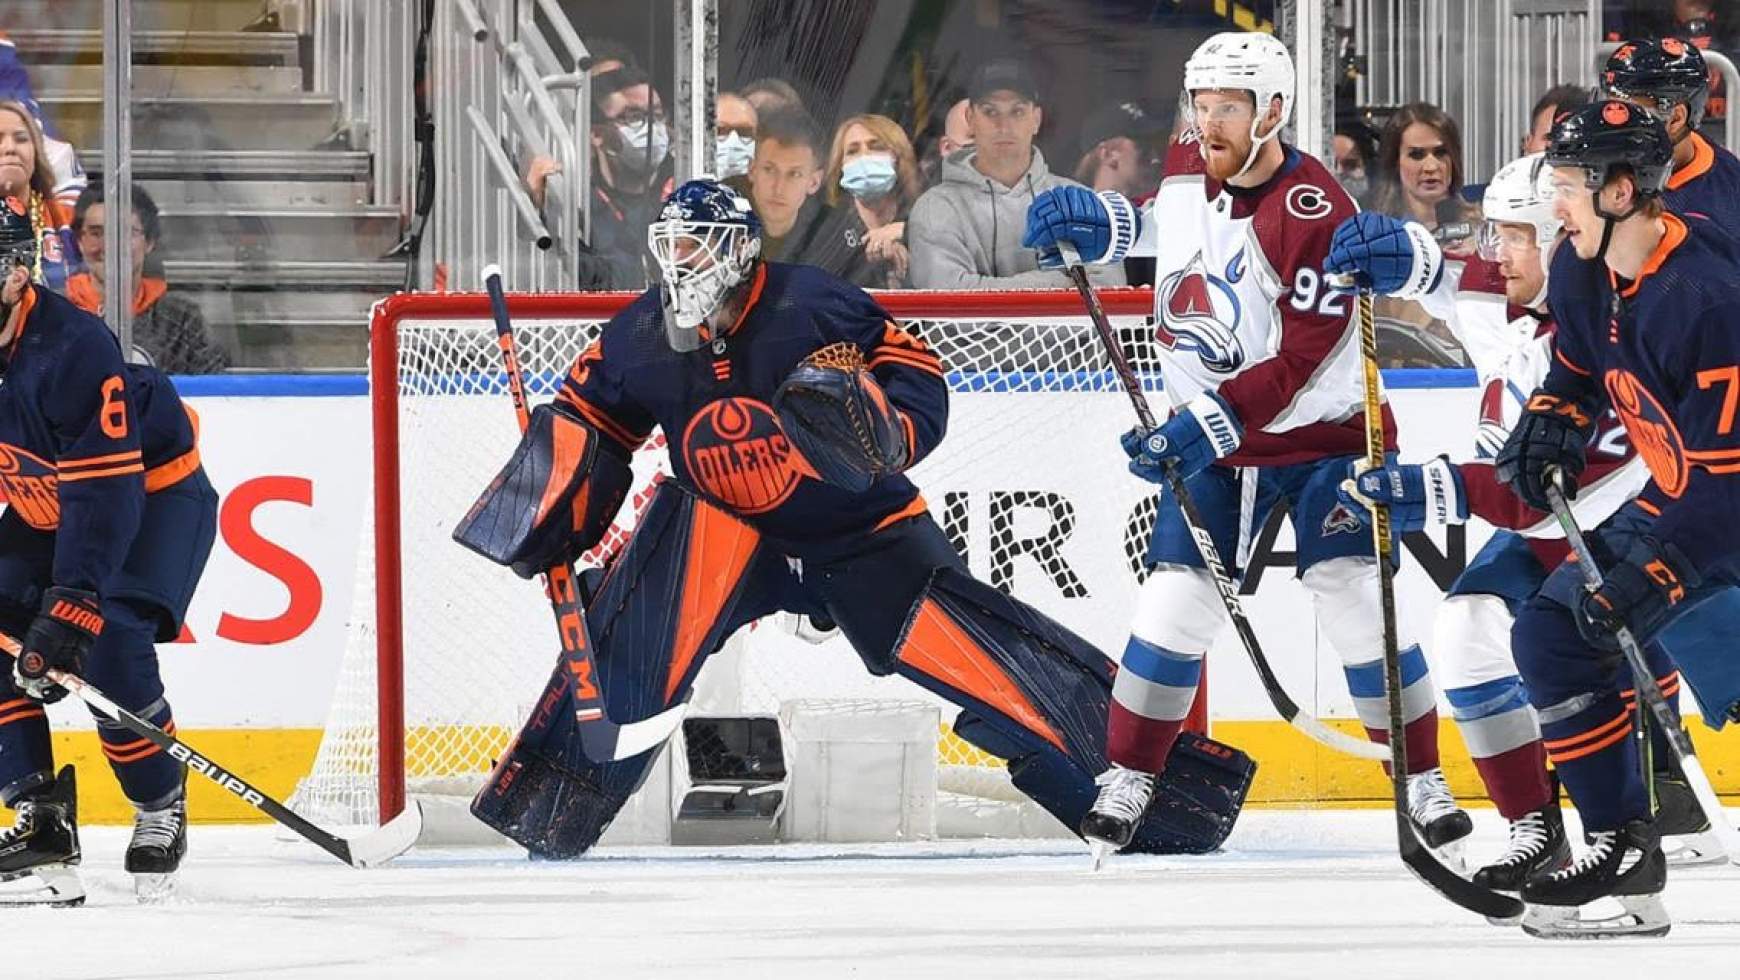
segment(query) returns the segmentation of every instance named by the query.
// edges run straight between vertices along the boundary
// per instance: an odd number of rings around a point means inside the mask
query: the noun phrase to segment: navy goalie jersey
[[[103,322],[47,289],[31,286],[21,300],[25,313],[20,331],[0,353],[0,479],[8,517],[54,539],[51,584],[101,593],[108,577],[120,567],[138,531],[146,493],[172,485],[200,468],[192,420],[167,378],[151,366],[124,364],[118,341]]]
[[[947,418],[947,387],[940,359],[859,288],[814,267],[762,262],[752,275],[746,307],[729,331],[694,352],[676,353],[667,342],[658,288],[650,289],[605,325],[598,340],[581,353],[557,395],[627,453],[642,445],[656,426],[665,432],[673,474],[682,482],[747,521],[769,537],[801,552],[803,545],[872,532],[926,508],[912,483],[903,475],[886,476],[859,494],[820,481],[785,435],[771,406],[776,390],[801,360],[823,347],[844,341],[861,349],[867,367],[898,411],[909,443],[909,466],[924,458],[942,440]]]

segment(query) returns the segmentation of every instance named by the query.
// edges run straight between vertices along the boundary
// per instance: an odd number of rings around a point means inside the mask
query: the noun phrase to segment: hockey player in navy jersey
[[[1341,661],[1359,718],[1374,742],[1392,738],[1384,694],[1378,572],[1370,540],[1335,497],[1348,462],[1364,450],[1361,366],[1352,304],[1325,283],[1324,261],[1333,229],[1358,208],[1324,167],[1278,138],[1290,115],[1295,82],[1291,57],[1279,40],[1260,33],[1224,33],[1203,42],[1184,66],[1194,123],[1168,155],[1163,181],[1151,208],[1140,211],[1116,193],[1063,188],[1041,194],[1030,208],[1026,243],[1056,263],[1059,243],[1070,243],[1088,262],[1118,262],[1128,255],[1157,256],[1156,319],[1172,416],[1153,433],[1134,431],[1123,440],[1133,473],[1160,484],[1166,462],[1177,462],[1221,552],[1238,559],[1275,507],[1286,505],[1296,534],[1299,577],[1313,598],[1319,624]],[[1111,769],[1085,832],[1098,839],[1119,844],[1146,802],[1153,775],[1164,765],[1198,689],[1204,655],[1228,617],[1176,504],[1167,496],[1158,513],[1110,720]],[[1439,767],[1435,694],[1420,645],[1402,638],[1409,814],[1431,847],[1454,844],[1471,832],[1471,820],[1453,801]],[[1394,449],[1394,426],[1385,408],[1386,442]]]
[[[1670,922],[1659,900],[1667,872],[1640,763],[1615,632],[1626,625],[1642,644],[1740,578],[1740,437],[1734,422],[1740,398],[1740,246],[1705,218],[1667,212],[1662,200],[1672,164],[1672,142],[1661,121],[1625,102],[1609,101],[1582,108],[1555,126],[1547,153],[1569,246],[1602,266],[1602,279],[1554,308],[1559,320],[1554,362],[1498,458],[1498,472],[1527,504],[1544,509],[1547,484],[1561,473],[1574,483],[1586,464],[1585,443],[1593,420],[1609,405],[1617,412],[1652,479],[1637,499],[1600,524],[1590,536],[1606,578],[1602,589],[1589,595],[1571,562],[1559,567],[1520,611],[1512,634],[1515,653],[1557,771],[1580,812],[1592,846],[1567,869],[1535,876],[1524,883],[1525,929],[1542,937],[1666,933]],[[1626,912],[1614,919],[1584,920],[1580,907],[1606,896],[1618,897]],[[1672,667],[1652,648],[1652,666],[1660,677]]]
[[[552,404],[538,407],[520,448],[454,535],[463,545],[529,575],[592,547],[617,510],[629,480],[627,460],[657,427],[667,435],[671,472],[589,601],[587,617],[607,714],[620,721],[647,717],[684,700],[703,662],[740,626],[781,610],[834,621],[873,675],[898,674],[963,707],[954,729],[965,740],[1007,761],[1014,784],[1071,828],[1094,800],[1094,779],[1106,768],[1105,727],[1114,671],[1112,661],[1056,623],[971,577],[904,471],[938,447],[948,420],[948,384],[938,356],[858,288],[815,268],[762,261],[759,222],[746,199],[704,178],[678,187],[647,232],[662,281],[613,318],[576,362]],[[644,777],[657,751],[602,764],[584,758],[569,711],[538,712],[472,805],[474,814],[542,857],[573,857],[589,849]],[[1254,767],[1241,752],[1192,735],[1162,781],[1155,805],[1132,838],[1132,850],[1156,852],[1210,850],[1230,831]],[[563,704],[568,681],[558,674],[540,704]]]
[[[1698,48],[1676,37],[1626,41],[1609,57],[1600,78],[1605,95],[1637,105],[1663,122],[1673,143],[1673,164],[1662,198],[1667,210],[1677,214],[1696,214],[1707,218],[1731,233],[1740,233],[1740,160],[1729,150],[1712,144],[1699,133],[1709,101],[1708,67]]]
[[[150,367],[124,364],[118,342],[103,322],[29,280],[35,245],[28,220],[13,201],[0,206],[0,484],[8,508],[0,518],[0,629],[22,642],[23,653],[0,679],[0,800],[16,811],[16,824],[0,834],[0,904],[81,904],[85,894],[73,867],[80,862],[73,769],[54,770],[45,705],[66,695],[45,673],[52,668],[84,677],[129,711],[172,733],[175,729],[159,673],[154,643],[175,639],[215,536],[216,497],[200,465],[192,419],[166,378]],[[125,862],[143,900],[159,899],[170,888],[186,847],[185,768],[155,746],[100,718],[98,737],[124,793],[138,811]]]

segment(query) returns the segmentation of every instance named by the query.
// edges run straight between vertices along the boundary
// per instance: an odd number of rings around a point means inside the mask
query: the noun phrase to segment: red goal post
[[[872,294],[895,319],[924,326],[916,331],[941,353],[957,391],[990,395],[976,403],[983,433],[957,432],[952,415],[949,437],[914,476],[935,506],[943,497],[930,495],[926,473],[959,473],[965,486],[1001,457],[1023,448],[1037,425],[1072,427],[1087,466],[1057,468],[1079,469],[1080,495],[1044,504],[1013,490],[998,491],[1009,513],[990,516],[992,578],[1078,630],[1097,626],[1100,641],[1127,628],[1126,616],[1107,627],[1115,601],[1072,617],[1010,585],[1025,572],[1008,568],[1028,541],[1019,537],[1020,508],[1053,507],[1052,516],[1070,527],[1101,509],[1127,511],[1131,499],[1151,492],[1123,475],[1123,461],[1080,427],[1087,412],[1098,429],[1131,424],[1127,401],[1100,376],[1108,374],[1077,294],[1072,289],[971,291],[885,291]],[[408,633],[448,614],[445,602],[420,597],[406,610],[407,548],[430,551],[411,557],[418,575],[451,561],[475,578],[478,571],[457,549],[444,553],[433,537],[439,521],[419,514],[413,542],[406,542],[407,486],[454,482],[458,500],[478,492],[491,473],[407,472],[407,417],[422,425],[419,411],[436,402],[467,402],[441,386],[462,377],[489,387],[499,371],[490,333],[487,352],[478,351],[472,334],[492,330],[489,302],[482,293],[400,293],[376,303],[371,322],[370,384],[374,455],[372,570],[373,640],[373,718],[356,711],[344,721],[373,739],[378,769],[373,787],[382,821],[404,809],[409,756],[428,752],[407,744],[407,731],[435,722],[407,723],[407,660],[423,656],[459,659],[477,650],[408,651]],[[565,371],[585,336],[637,297],[635,293],[510,294],[508,304],[534,389],[547,396],[549,380]],[[1151,338],[1153,292],[1148,289],[1103,289],[1105,308],[1125,337]],[[486,442],[488,457],[504,460],[512,445],[443,420],[441,431],[454,441]],[[563,337],[544,359],[524,353],[542,343],[539,331],[547,324],[560,325]],[[503,406],[457,404],[464,417],[507,413]],[[1044,402],[1043,414],[1024,423],[1016,410],[1023,401]],[[539,672],[513,678],[529,699],[545,675]],[[476,721],[498,740],[507,720]],[[1140,520],[1124,521],[1123,565],[1132,560],[1128,528]],[[1104,561],[1117,571],[1117,546],[1103,542]],[[1140,350],[1133,359],[1140,371],[1155,366]],[[1089,408],[1079,408],[1081,391],[1093,392]],[[1100,642],[1114,658],[1122,646]],[[1108,592],[1095,581],[1082,592]],[[325,741],[317,770],[327,765]],[[446,450],[425,457],[440,463]],[[555,653],[553,635],[543,654]],[[330,721],[326,741],[336,738]]]

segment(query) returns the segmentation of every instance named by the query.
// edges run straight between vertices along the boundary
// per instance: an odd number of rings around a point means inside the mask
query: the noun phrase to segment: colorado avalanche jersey
[[[137,532],[146,494],[177,483],[200,466],[192,420],[167,378],[149,366],[124,364],[117,340],[104,323],[48,289],[30,287],[21,301],[25,312],[20,331],[0,353],[0,479],[10,520],[20,520],[34,531],[54,536],[52,584],[102,593],[109,576],[120,567]]]
[[[1563,533],[1553,516],[1530,508],[1495,478],[1493,460],[1517,423],[1531,394],[1543,383],[1551,365],[1555,324],[1551,319],[1505,303],[1502,279],[1486,274],[1489,264],[1472,259],[1457,290],[1457,331],[1476,341],[1468,350],[1493,351],[1502,343],[1510,345],[1507,355],[1495,363],[1476,364],[1483,388],[1473,460],[1459,464],[1470,512],[1496,526],[1514,530],[1532,539],[1552,540],[1552,545],[1536,545],[1535,550],[1549,568],[1564,559]],[[1587,446],[1586,467],[1581,476],[1574,510],[1583,526],[1598,525],[1641,491],[1649,478],[1646,468],[1632,451],[1619,417],[1610,410],[1601,412]],[[1496,326],[1489,322],[1494,300],[1513,315],[1508,321]],[[1482,341],[1476,336],[1484,330],[1496,336]]]
[[[746,308],[730,331],[695,352],[676,353],[667,342],[658,288],[650,289],[605,325],[599,339],[582,352],[557,394],[604,434],[631,452],[658,427],[665,433],[674,477],[800,554],[804,545],[870,532],[925,509],[914,485],[903,475],[886,476],[859,494],[820,481],[785,435],[771,406],[775,391],[802,359],[828,344],[844,341],[859,346],[868,369],[900,414],[909,446],[909,465],[925,457],[942,439],[947,419],[947,387],[940,359],[859,288],[814,267],[761,262],[756,269]]]
[[[1603,267],[1603,275],[1568,278],[1562,288],[1555,260],[1552,305],[1560,323],[1554,357],[1543,387],[1558,395],[1611,404],[1652,478],[1637,500],[1640,507],[1657,517],[1651,534],[1678,547],[1699,570],[1740,563],[1740,371],[1740,246],[1709,219],[1664,214],[1666,233],[1634,282],[1623,282]]]
[[[1358,208],[1323,165],[1287,146],[1280,171],[1258,188],[1233,187],[1207,176],[1195,137],[1188,134],[1170,146],[1161,187],[1144,216],[1141,235],[1128,254],[1156,257],[1156,330],[1165,352],[1161,371],[1171,403],[1180,407],[1202,392],[1213,389],[1231,408],[1246,429],[1242,445],[1226,462],[1231,465],[1282,465],[1364,452],[1363,389],[1357,324],[1351,298],[1328,288],[1322,270],[1335,227]],[[1385,407],[1386,438],[1393,445],[1394,426]]]

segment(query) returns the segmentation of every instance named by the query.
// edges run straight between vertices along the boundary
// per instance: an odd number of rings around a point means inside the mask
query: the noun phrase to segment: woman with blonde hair
[[[31,279],[56,291],[64,291],[73,254],[70,212],[55,198],[56,177],[49,161],[42,131],[29,109],[17,100],[0,100],[0,200],[15,198],[21,202],[37,236],[38,252]]]
[[[871,281],[858,284],[895,289],[907,285],[910,255],[904,240],[906,216],[923,189],[916,154],[906,134],[894,120],[875,114],[859,114],[846,119],[835,131],[824,178],[828,205],[843,212],[862,243]]]

